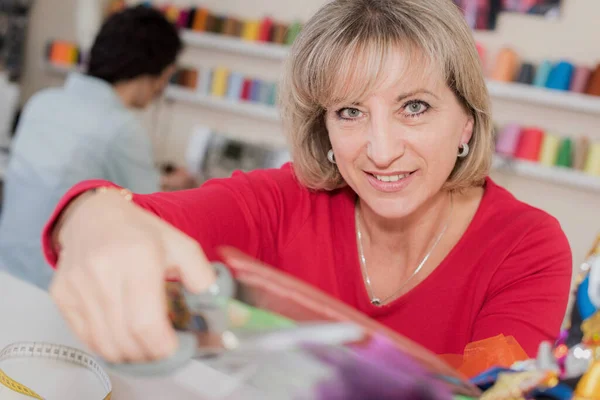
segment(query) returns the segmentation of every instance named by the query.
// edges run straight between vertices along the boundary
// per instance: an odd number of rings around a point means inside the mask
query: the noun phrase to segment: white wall
[[[600,48],[596,40],[600,35],[600,24],[596,23],[600,11],[600,0],[564,0],[562,16],[557,21],[549,21],[539,17],[505,13],[500,16],[496,30],[492,32],[475,32],[476,38],[487,47],[491,62],[501,46],[510,46],[529,61],[538,62],[546,58],[565,58],[578,64],[594,65],[600,61]],[[600,210],[597,204],[600,198],[597,194],[494,172],[493,177],[520,198],[551,213],[559,219],[569,238],[573,249],[575,263],[579,265],[600,229]],[[160,159],[182,162],[188,136],[194,124],[200,123],[218,130],[253,139],[283,143],[279,126],[273,123],[246,118],[185,104],[162,104],[160,110],[152,109],[148,121],[159,121],[151,125],[151,131],[156,137],[157,153]],[[76,0],[46,0],[36,2],[33,10],[27,55],[27,65],[23,84],[26,97],[41,87],[62,82],[60,77],[52,76],[43,70],[41,59],[45,42],[50,38],[74,39],[73,8]],[[573,135],[592,134],[600,141],[600,116],[593,116],[494,99],[493,103],[495,119],[499,122],[518,121],[524,124],[534,124],[554,132]],[[295,19],[306,20],[325,0],[172,0],[168,3],[184,6],[202,5],[219,12],[257,19],[269,14],[273,18],[289,21]],[[264,79],[277,79],[281,68],[278,62],[198,49],[186,49],[181,62],[193,65],[220,65]]]

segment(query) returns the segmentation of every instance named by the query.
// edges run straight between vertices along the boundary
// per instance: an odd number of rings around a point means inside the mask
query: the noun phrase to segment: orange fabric
[[[464,375],[471,378],[492,367],[509,367],[517,361],[523,361],[530,358],[516,340],[511,336],[498,335],[490,338],[470,343],[465,347],[463,355],[449,354],[441,355],[441,358]]]

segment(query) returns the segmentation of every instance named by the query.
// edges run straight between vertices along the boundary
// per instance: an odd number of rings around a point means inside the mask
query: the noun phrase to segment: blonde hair
[[[327,106],[342,100],[356,100],[368,93],[385,74],[383,67],[391,51],[405,50],[407,57],[415,55],[425,61],[429,68],[436,68],[465,109],[474,119],[473,135],[469,142],[470,152],[466,158],[459,158],[445,185],[447,190],[455,190],[477,185],[482,185],[490,167],[493,143],[489,98],[477,50],[470,30],[457,6],[450,0],[333,0],[319,10],[306,24],[293,45],[285,67],[280,93],[280,106],[285,132],[288,137],[295,172],[300,182],[310,188],[332,190],[346,185],[336,166],[327,161],[327,152],[331,147],[324,119]]]

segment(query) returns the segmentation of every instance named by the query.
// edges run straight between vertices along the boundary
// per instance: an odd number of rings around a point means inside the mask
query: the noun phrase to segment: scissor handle
[[[193,294],[184,290],[184,297],[187,305],[191,312],[200,312],[205,308],[212,308],[214,312],[207,312],[206,316],[213,319],[208,321],[209,327],[221,331],[226,330],[228,321],[225,309],[215,310],[224,305],[224,301],[235,296],[235,283],[229,269],[220,263],[213,263],[217,277],[215,282],[205,293]],[[169,374],[183,366],[197,354],[198,346],[196,335],[189,332],[177,332],[178,340],[178,347],[172,355],[165,359],[144,363],[105,363],[108,368],[118,373],[137,376],[153,376]]]

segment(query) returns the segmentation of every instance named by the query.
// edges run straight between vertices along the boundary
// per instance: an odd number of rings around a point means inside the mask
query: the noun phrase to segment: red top
[[[354,206],[355,194],[349,187],[331,192],[309,190],[298,184],[289,164],[280,169],[234,174],[232,178],[213,180],[194,190],[134,196],[134,201],[142,207],[155,213],[198,241],[211,261],[217,258],[215,249],[221,245],[232,245],[268,264],[275,266],[331,294],[436,353],[462,354],[466,343],[502,334],[514,336],[529,355],[535,355],[539,341],[557,338],[567,305],[572,271],[571,249],[557,220],[544,212],[516,200],[509,192],[487,179],[483,199],[466,232],[440,265],[421,283],[409,292],[386,306],[376,307],[370,304],[360,269],[355,232]],[[50,245],[49,228],[62,208],[80,192],[110,183],[96,180],[79,183],[63,197],[45,230],[43,241],[48,262],[55,266],[56,255]]]

